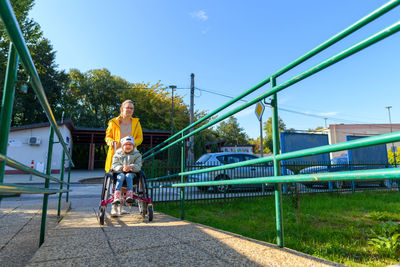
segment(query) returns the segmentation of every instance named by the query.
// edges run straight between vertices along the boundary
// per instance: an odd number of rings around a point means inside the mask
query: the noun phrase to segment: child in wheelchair
[[[115,153],[113,157],[111,169],[114,173],[117,173],[116,180],[116,184],[114,194],[114,199],[112,203],[111,216],[119,216],[117,208],[117,205],[122,204],[124,200],[121,193],[123,183],[126,181],[127,190],[126,195],[126,203],[134,203],[133,194],[133,184],[134,180],[137,180],[137,176],[142,166],[142,157],[139,151],[135,147],[134,138],[131,136],[126,136],[120,140],[121,146]]]

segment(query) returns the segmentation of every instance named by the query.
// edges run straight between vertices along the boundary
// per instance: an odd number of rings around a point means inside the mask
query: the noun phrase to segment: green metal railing
[[[282,183],[321,181],[357,180],[376,179],[400,179],[400,169],[396,168],[392,169],[367,170],[359,171],[346,171],[338,173],[324,173],[281,176],[280,171],[280,162],[284,160],[337,151],[400,141],[400,132],[371,137],[335,144],[280,154],[279,143],[277,93],[358,52],[400,31],[400,20],[379,32],[352,46],[276,86],[276,79],[283,74],[346,37],[399,5],[400,0],[392,0],[318,46],[243,93],[172,136],[143,155],[144,160],[149,159],[175,145],[182,145],[186,139],[208,128],[266,98],[271,97],[273,136],[273,152],[272,156],[226,165],[190,171],[184,171],[183,166],[181,172],[161,177],[152,177],[149,182],[170,179],[177,176],[181,176],[181,183],[159,186],[164,187],[181,188],[181,217],[184,218],[184,187],[205,186],[275,183],[275,202],[277,233],[277,243],[279,247],[284,247],[284,233],[282,215]],[[270,177],[252,178],[191,183],[184,183],[184,176],[257,164],[273,161],[274,171],[274,176]],[[206,120],[263,86],[270,82],[271,88],[257,97],[206,123]],[[205,124],[188,133],[186,132],[203,122]],[[185,154],[182,149],[181,158],[184,166]]]
[[[62,193],[67,193],[67,202],[69,195],[70,167],[73,166],[71,155],[60,131],[57,126],[56,121],[45,94],[42,84],[24,39],[16,17],[8,0],[0,0],[0,15],[10,40],[9,53],[5,80],[0,121],[0,196],[12,193],[25,194],[43,194],[42,216],[39,246],[44,242],[45,229],[47,214],[48,198],[49,194],[59,193],[58,210],[57,216],[60,216],[60,212]],[[19,162],[6,156],[8,139],[10,129],[15,90],[17,79],[18,63],[20,59],[27,74],[30,79],[30,83],[50,123],[50,132],[47,158],[46,173],[42,173],[30,168]],[[21,170],[28,173],[45,179],[44,188],[33,187],[11,184],[5,184],[4,179],[5,165]],[[60,143],[63,149],[62,156],[60,180],[51,176],[51,170],[53,147],[53,143]],[[64,182],[65,155],[68,155],[68,183]],[[49,189],[50,181],[61,184],[59,189]],[[54,142],[54,131],[58,138],[59,142]],[[63,189],[63,183],[68,185],[67,190]]]

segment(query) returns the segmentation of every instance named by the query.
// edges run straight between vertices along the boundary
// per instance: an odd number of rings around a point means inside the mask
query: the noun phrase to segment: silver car
[[[262,164],[252,165],[248,166],[210,172],[191,175],[188,176],[188,182],[199,182],[223,180],[264,177],[269,176],[273,176],[273,168],[270,163],[264,163]],[[235,163],[259,158],[258,156],[247,153],[241,153],[222,152],[218,153],[208,153],[201,156],[193,166],[188,166],[188,170],[194,170]],[[263,184],[249,184],[245,185],[241,185],[227,186],[221,185],[213,187],[215,193],[220,193],[225,192],[227,189],[241,187],[261,188]],[[204,192],[208,191],[209,187],[205,186],[199,186],[198,189]]]

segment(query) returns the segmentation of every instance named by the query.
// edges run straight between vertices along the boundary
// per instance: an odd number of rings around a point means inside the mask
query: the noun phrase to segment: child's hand
[[[132,171],[133,168],[131,168],[133,167],[128,165],[123,167],[123,171],[126,172]]]

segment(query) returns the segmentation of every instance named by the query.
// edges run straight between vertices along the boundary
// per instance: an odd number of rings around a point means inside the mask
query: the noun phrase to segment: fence
[[[400,185],[396,180],[386,180],[363,180],[318,182],[318,181],[298,183],[286,183],[282,185],[283,194],[304,193],[352,192],[370,190],[384,190],[388,191],[397,190]],[[242,184],[231,186],[222,185],[208,186],[191,186],[186,188],[185,200],[211,200],[222,199],[227,200],[246,197],[259,197],[273,194],[274,188],[273,184]],[[281,172],[284,176],[298,174],[307,174],[330,173],[354,170],[363,170],[393,168],[393,166],[386,163],[372,163],[374,162],[333,164],[326,162],[313,163],[311,162],[287,162],[281,165]],[[187,182],[204,182],[222,180],[230,180],[244,178],[254,178],[274,176],[273,166],[270,164],[258,164],[248,166],[195,174],[187,176]],[[166,178],[154,178],[148,180],[151,190],[151,197],[154,202],[168,202],[180,200],[180,189],[171,185],[180,183],[180,178],[178,176]],[[179,170],[180,166],[172,166],[160,161],[154,165],[154,171],[158,174],[166,176],[170,173],[175,173]],[[186,165],[186,170],[190,171],[203,169],[220,166],[222,164],[218,162],[203,163],[200,162]],[[152,166],[145,164],[143,169],[147,173],[151,172]]]
[[[158,185],[158,188],[168,187],[172,190],[179,188],[181,207],[181,218],[184,218],[184,203],[188,187],[201,187],[232,186],[248,184],[274,184],[277,239],[278,246],[283,247],[284,243],[283,237],[284,233],[282,218],[282,184],[287,183],[323,182],[344,181],[361,181],[373,179],[377,180],[392,179],[399,179],[400,172],[399,168],[393,168],[362,170],[349,170],[337,172],[297,174],[281,175],[281,162],[296,158],[351,149],[400,141],[400,132],[371,137],[335,144],[300,150],[281,154],[279,150],[279,139],[278,116],[277,94],[281,91],[362,50],[400,31],[400,20],[379,32],[329,58],[301,73],[277,85],[275,81],[278,77],[351,34],[399,5],[400,0],[392,0],[318,46],[273,74],[243,93],[177,133],[170,138],[144,154],[144,160],[152,160],[150,164],[154,167],[150,170],[151,181],[156,181],[160,184],[154,186],[153,191]],[[212,126],[267,97],[271,97],[273,144],[273,155],[268,157],[196,170],[188,170],[185,166],[185,141],[190,137]],[[271,163],[273,167],[273,176],[254,178],[243,178],[231,180],[220,180],[192,182],[187,178],[199,174],[220,171],[226,172],[231,169],[265,163]],[[158,154],[169,149],[175,145],[180,147],[181,152],[180,169],[177,173],[164,175],[160,177],[155,176],[154,157]],[[215,118],[213,116],[268,83],[270,84],[271,88],[252,100],[235,108],[228,112]],[[173,179],[180,180],[180,183],[167,184]]]
[[[67,193],[66,198],[68,202],[68,198],[70,175],[70,169],[73,165],[70,153],[61,133],[58,127],[52,111],[48,102],[41,82],[37,71],[31,57],[17,20],[10,4],[9,0],[0,0],[0,16],[10,40],[8,59],[0,119],[0,198],[12,194],[43,194],[42,215],[39,246],[44,242],[45,229],[46,223],[48,200],[48,195],[57,193],[59,194],[57,215],[60,216],[60,212],[62,193]],[[47,157],[46,172],[42,173],[30,168],[19,162],[6,156],[8,139],[10,129],[15,90],[15,86],[17,83],[18,60],[21,59],[23,67],[29,77],[29,81],[50,123],[50,129],[48,150]],[[5,165],[45,179],[44,188],[33,187],[4,183],[4,177]],[[51,170],[53,146],[54,142],[54,133],[56,133],[59,141],[63,148],[60,179],[51,176]],[[68,182],[64,182],[65,160],[65,155],[68,155]],[[59,184],[59,189],[49,189],[50,180]],[[62,189],[65,184],[67,189]]]

